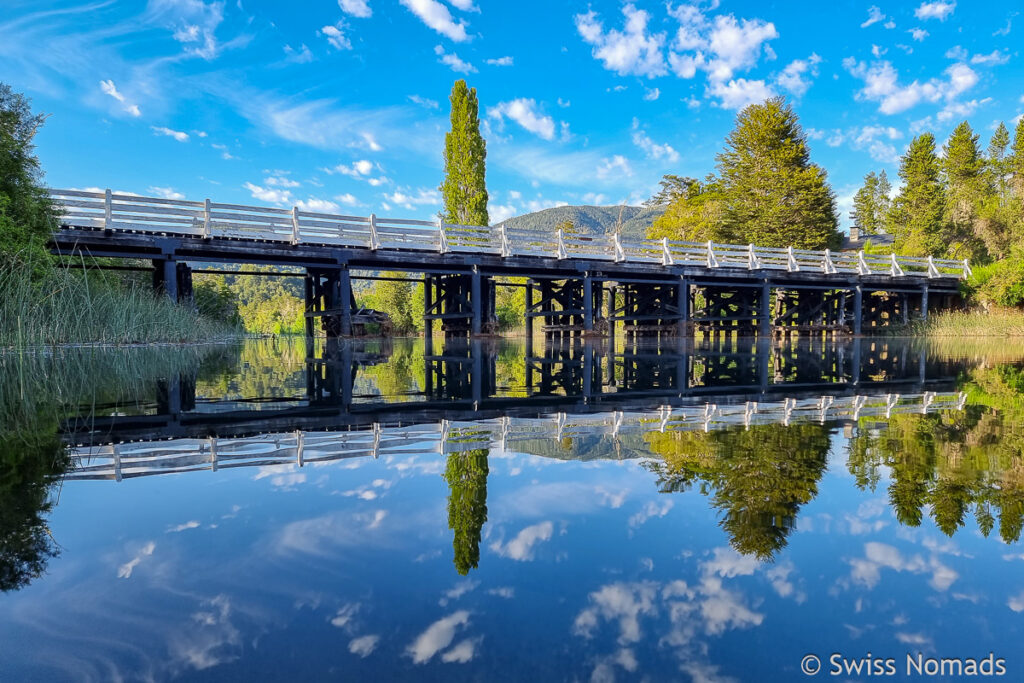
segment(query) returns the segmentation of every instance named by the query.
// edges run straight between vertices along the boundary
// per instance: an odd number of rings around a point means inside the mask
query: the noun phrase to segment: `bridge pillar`
[[[771,298],[772,288],[767,280],[762,283],[759,299],[759,321],[758,334],[761,336],[767,336],[771,334],[772,328],[772,317],[771,312],[772,300]]]
[[[690,298],[690,284],[688,279],[682,275],[677,291],[676,302],[676,306],[678,310],[678,336],[683,337],[690,334],[690,319],[691,315]]]
[[[863,293],[862,286],[858,284],[854,287],[853,292],[852,332],[856,336],[862,335],[863,309]]]
[[[594,329],[594,308],[592,278],[589,273],[585,273],[583,280],[583,329],[585,333],[592,333]]]
[[[471,309],[471,334],[478,337],[482,332],[482,317],[484,305],[482,300],[481,277],[478,268],[474,267],[473,271],[470,277],[471,281],[470,301]]]
[[[928,318],[929,294],[928,284],[922,286],[921,298],[920,315],[921,319],[926,321]]]
[[[468,335],[479,335],[496,328],[497,322],[494,305],[495,301],[495,287],[492,278],[483,276],[477,269],[470,273],[458,273],[435,275],[429,275],[425,282],[425,307],[424,316],[425,326],[432,326],[434,320],[441,321],[441,329],[446,337],[464,337]]]
[[[350,274],[347,266],[330,268],[308,268],[305,283],[305,313],[306,321],[305,330],[308,337],[315,335],[315,320],[319,317],[324,334],[329,338],[351,336],[353,332],[352,323],[352,311],[355,305],[350,283]]]

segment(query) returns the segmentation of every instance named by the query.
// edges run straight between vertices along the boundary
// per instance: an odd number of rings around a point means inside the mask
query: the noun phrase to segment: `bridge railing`
[[[204,238],[220,238],[378,249],[401,249],[440,252],[485,253],[504,257],[525,256],[560,259],[575,258],[606,261],[798,272],[903,275],[966,278],[972,273],[968,261],[848,252],[837,252],[727,244],[624,238],[618,235],[585,235],[494,227],[470,226],[428,221],[312,212],[295,207],[289,209],[149,197],[119,193],[53,189],[49,194],[60,208],[63,223],[72,227],[97,228],[111,231],[183,235]]]

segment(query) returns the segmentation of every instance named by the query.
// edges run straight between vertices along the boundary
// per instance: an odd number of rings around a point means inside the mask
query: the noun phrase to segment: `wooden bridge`
[[[314,336],[318,319],[326,336],[350,336],[355,303],[350,281],[370,271],[404,271],[425,285],[424,319],[428,338],[437,320],[447,336],[482,335],[496,327],[495,287],[525,287],[527,328],[532,333],[536,320],[547,334],[611,334],[618,323],[635,335],[685,335],[696,329],[714,333],[741,334],[852,332],[901,323],[959,304],[958,281],[970,274],[969,262],[928,258],[662,240],[627,239],[618,235],[580,235],[365,216],[361,217],[276,208],[157,198],[106,192],[51,190],[51,197],[61,207],[62,227],[51,241],[56,254],[150,261],[154,287],[179,302],[192,299],[192,274],[204,272],[203,264],[251,264],[304,268],[307,334]]]

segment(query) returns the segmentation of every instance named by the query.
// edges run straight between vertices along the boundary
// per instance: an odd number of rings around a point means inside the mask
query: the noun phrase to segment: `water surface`
[[[461,346],[395,340],[307,347],[299,341],[258,341],[210,350],[60,353],[56,358],[3,358],[0,403],[3,439],[0,672],[1,680],[136,680],[391,679],[794,681],[804,655],[827,657],[894,657],[901,675],[906,657],[1003,657],[1011,681],[1024,678],[1020,646],[1024,616],[1024,460],[1024,365],[1003,348],[930,348],[900,340],[774,346],[758,342],[583,345],[504,340]]]

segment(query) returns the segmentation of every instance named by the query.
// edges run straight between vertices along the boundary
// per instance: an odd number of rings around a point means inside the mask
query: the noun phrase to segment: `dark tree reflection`
[[[697,483],[704,494],[710,495],[714,506],[722,515],[720,525],[729,534],[732,546],[739,552],[768,560],[785,547],[801,507],[816,496],[818,484],[825,470],[830,443],[828,427],[806,424],[797,426],[767,425],[755,426],[747,430],[726,430],[714,432],[680,432],[650,433],[648,438],[652,451],[662,458],[652,464],[659,475],[661,490],[667,492],[683,491]]]
[[[487,517],[487,481],[489,470],[488,459],[489,449],[484,448],[449,454],[444,476],[450,488],[448,500],[448,526],[454,532],[453,545],[455,567],[460,575],[466,575],[470,569],[478,568],[481,531]]]

